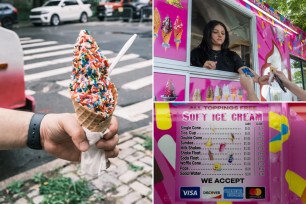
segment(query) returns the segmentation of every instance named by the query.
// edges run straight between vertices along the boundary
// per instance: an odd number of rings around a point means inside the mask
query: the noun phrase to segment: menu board
[[[248,105],[226,104],[190,104],[189,106],[178,110],[176,117],[176,139],[177,143],[176,152],[176,169],[175,173],[176,189],[176,201],[216,201],[220,200],[237,201],[248,201],[252,200],[261,201],[269,201],[269,137],[268,108],[267,104]]]

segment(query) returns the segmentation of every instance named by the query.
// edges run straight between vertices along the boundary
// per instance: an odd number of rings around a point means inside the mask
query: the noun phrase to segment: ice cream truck
[[[304,68],[306,68],[306,36],[305,32],[293,24],[279,13],[260,0],[158,0],[154,0],[154,101],[246,101],[246,93],[240,86],[238,73],[216,70],[210,70],[202,67],[190,66],[190,52],[199,45],[202,39],[202,31],[209,20],[217,20],[223,22],[229,31],[230,41],[229,49],[236,52],[241,58],[245,66],[250,67],[260,76],[268,74],[272,66],[283,72],[288,78],[302,88],[306,88]],[[300,100],[289,91],[284,92],[276,81],[268,85],[255,84],[255,90],[261,101],[295,101]]]

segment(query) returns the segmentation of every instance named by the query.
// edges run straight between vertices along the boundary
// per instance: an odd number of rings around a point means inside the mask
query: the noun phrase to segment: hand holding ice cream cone
[[[91,136],[90,132],[96,132],[101,135],[109,126],[117,103],[118,97],[117,89],[115,88],[114,84],[110,82],[108,71],[109,65],[108,61],[103,54],[93,37],[86,30],[82,30],[80,33],[74,48],[73,67],[70,86],[69,85],[72,100],[78,121],[84,128],[88,129],[87,136]],[[92,152],[99,153],[96,148],[87,152],[89,153],[93,159],[94,157]],[[96,140],[95,143],[99,137],[93,137],[91,141]],[[99,175],[101,164],[99,170],[97,169]],[[103,168],[107,168],[105,164]],[[91,169],[87,167],[85,170]]]

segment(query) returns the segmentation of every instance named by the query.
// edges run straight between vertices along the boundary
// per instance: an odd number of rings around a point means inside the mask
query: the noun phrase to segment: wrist
[[[35,113],[32,117],[29,125],[28,134],[27,146],[32,149],[43,149],[41,138],[42,138],[41,132],[41,124],[43,119],[46,114],[40,113]]]

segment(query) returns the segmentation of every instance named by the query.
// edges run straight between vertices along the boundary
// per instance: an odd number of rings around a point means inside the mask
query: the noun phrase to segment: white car
[[[83,23],[87,22],[88,18],[92,16],[91,4],[86,4],[82,2],[84,1],[78,0],[50,0],[45,3],[42,7],[38,7],[31,10],[30,15],[30,19],[31,21],[34,25],[49,24],[56,26],[65,21],[71,21],[78,20]]]

